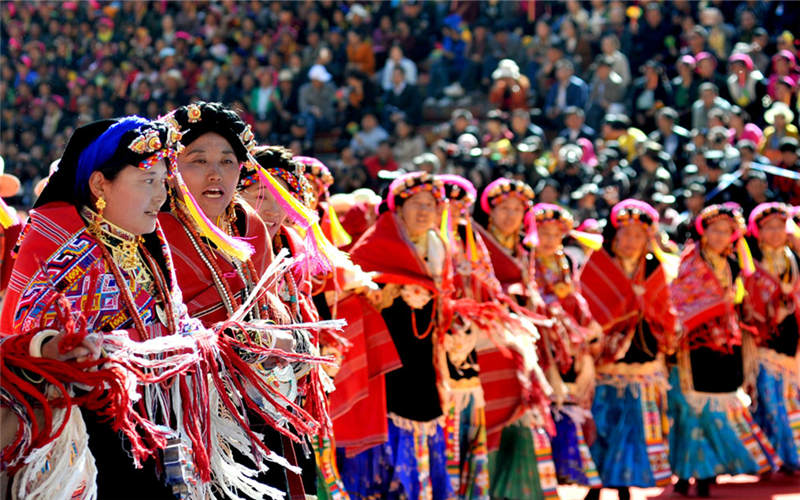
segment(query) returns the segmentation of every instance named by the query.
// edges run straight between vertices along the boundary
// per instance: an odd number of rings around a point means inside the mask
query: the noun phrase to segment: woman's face
[[[722,256],[730,244],[734,231],[731,222],[726,218],[715,221],[705,229],[703,236],[705,249]]]
[[[90,178],[91,193],[96,197],[102,196],[106,203],[103,213],[103,217],[113,224],[135,235],[140,235],[153,232],[156,227],[157,218],[160,208],[166,200],[166,186],[167,170],[162,159],[146,170],[131,165],[125,166],[113,180],[108,180],[99,172],[94,172]]]
[[[409,236],[413,239],[421,236],[429,230],[434,229],[436,226],[438,211],[438,205],[434,196],[428,191],[422,191],[408,198],[402,206],[396,210]]]
[[[618,229],[615,238],[615,242],[614,253],[618,256],[624,259],[634,260],[638,259],[644,254],[647,243],[647,230],[640,224],[627,224]]]
[[[536,253],[541,256],[546,257],[553,255],[561,248],[563,235],[561,223],[556,222],[550,222],[542,224],[537,227],[538,239],[539,243],[536,249]]]
[[[178,168],[188,188],[208,218],[213,221],[223,215],[231,203],[236,191],[239,175],[240,164],[234,152],[233,148],[227,140],[217,133],[209,132],[199,137],[185,148],[178,158]]]
[[[259,181],[240,191],[240,196],[253,207],[266,226],[271,238],[275,236],[287,219],[287,215],[270,191],[265,188]],[[278,182],[282,184],[284,188],[289,188],[282,179],[275,177]]]
[[[760,225],[759,230],[759,241],[761,245],[773,249],[781,248],[786,245],[787,241],[786,226],[785,220],[780,217],[774,216],[769,218]]]
[[[490,217],[491,223],[503,236],[508,237],[519,233],[525,213],[525,206],[523,202],[515,196],[511,196],[497,204],[491,211]]]

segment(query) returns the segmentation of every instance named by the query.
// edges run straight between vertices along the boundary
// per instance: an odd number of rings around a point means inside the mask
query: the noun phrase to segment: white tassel
[[[262,498],[267,497],[273,500],[281,500],[285,499],[285,493],[277,489],[259,482],[257,478],[259,473],[268,470],[267,461],[299,474],[300,469],[291,465],[283,458],[273,452],[266,456],[261,455],[257,460],[251,449],[249,438],[236,422],[230,419],[220,403],[220,399],[216,389],[212,387],[209,394],[211,407],[219,409],[212,414],[212,433],[213,437],[211,463],[214,485],[229,498],[238,499],[237,491],[251,498]],[[255,464],[255,468],[251,468],[235,461],[232,452],[235,449]]]
[[[80,412],[77,406],[73,406],[69,419],[62,432],[56,439],[47,445],[33,450],[25,460],[25,465],[13,477],[12,500],[66,500],[77,498],[84,500],[93,500],[97,498],[96,478],[97,472],[94,458],[88,447],[88,435]],[[54,428],[59,428],[66,415],[66,409],[59,408],[53,411]]]

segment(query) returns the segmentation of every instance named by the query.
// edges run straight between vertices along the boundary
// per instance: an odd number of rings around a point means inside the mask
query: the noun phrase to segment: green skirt
[[[501,500],[543,500],[557,497],[555,478],[555,470],[547,449],[540,449],[537,457],[537,448],[534,442],[534,434],[529,426],[516,422],[503,429],[499,449],[490,453],[489,458],[490,486],[491,498]],[[552,481],[546,478],[544,487],[540,471],[541,467],[543,471],[552,470]]]

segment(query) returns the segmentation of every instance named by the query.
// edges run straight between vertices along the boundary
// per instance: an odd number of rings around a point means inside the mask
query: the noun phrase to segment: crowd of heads
[[[692,219],[708,204],[737,201],[747,214],[759,203],[776,200],[800,205],[800,182],[790,174],[799,172],[797,87],[800,77],[794,32],[800,13],[787,2],[627,2],[605,0],[553,2],[364,2],[342,1],[264,2],[112,2],[95,0],[74,2],[5,2],[0,8],[0,95],[2,111],[0,150],[7,174],[14,174],[22,185],[11,203],[23,209],[34,203],[36,183],[48,174],[74,128],[92,121],[133,114],[153,119],[199,99],[230,105],[252,129],[258,144],[284,146],[293,154],[321,157],[334,174],[333,194],[365,187],[383,190],[400,171],[462,174],[481,189],[501,175],[525,182],[533,188],[536,202],[570,206],[577,222],[608,217],[611,207],[627,197],[646,201],[658,209],[662,226],[680,241],[690,232]]]

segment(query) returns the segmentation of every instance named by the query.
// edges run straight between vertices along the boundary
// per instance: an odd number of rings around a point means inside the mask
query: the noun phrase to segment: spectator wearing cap
[[[349,144],[356,156],[365,157],[376,152],[380,143],[389,139],[389,135],[384,128],[380,126],[374,113],[366,112],[361,121],[361,130],[355,133]]]
[[[731,103],[745,110],[752,116],[758,116],[762,105],[762,101],[767,92],[766,80],[761,72],[755,68],[752,60],[749,55],[742,53],[736,53],[729,58],[729,74],[727,78],[727,90]]]
[[[258,85],[252,89],[248,98],[248,109],[252,111],[258,120],[273,120],[276,113],[276,104],[280,99],[280,93],[274,81],[275,74],[271,68],[263,67],[258,69],[256,76],[258,81]]]
[[[661,145],[664,152],[672,158],[676,165],[679,171],[688,161],[686,154],[686,147],[689,143],[691,139],[689,131],[677,124],[678,114],[672,107],[663,107],[656,114],[656,129],[648,135],[649,139]]]
[[[522,172],[525,182],[532,186],[534,186],[541,180],[550,176],[550,174],[546,167],[548,161],[544,154],[543,138],[536,136],[530,136],[525,138],[516,146],[517,152],[517,166],[516,171]]]
[[[747,216],[759,204],[777,200],[776,195],[770,190],[766,175],[764,172],[756,170],[749,170],[744,177],[744,186],[743,195],[736,200],[742,207],[743,213]]]
[[[424,138],[415,132],[414,126],[410,124],[407,120],[401,119],[396,123],[394,132],[395,140],[392,149],[392,153],[394,158],[400,167],[407,171],[411,171],[413,158],[423,153],[426,146]]]
[[[730,166],[738,162],[740,156],[738,151],[734,146],[730,144],[728,130],[725,126],[715,126],[708,130],[707,139],[707,148],[710,150],[717,150],[722,152],[725,156],[726,162]]]
[[[800,143],[796,137],[786,137],[781,140],[779,148],[781,159],[778,166],[796,173],[800,173]],[[780,176],[773,176],[772,184],[779,199],[789,204],[796,205],[800,205],[800,181],[791,178]]]
[[[660,108],[670,105],[672,101],[672,92],[670,82],[665,78],[661,64],[654,60],[649,60],[642,68],[642,76],[634,81],[630,94],[628,109],[632,113],[634,126],[646,131],[652,131],[655,127],[655,114]]]
[[[555,169],[551,175],[552,178],[558,181],[562,188],[567,192],[571,192],[577,189],[589,179],[590,173],[587,166],[582,162],[583,152],[580,146],[573,144],[566,144],[558,150],[557,157],[557,164]]]
[[[671,38],[674,45],[674,38],[670,24],[665,18],[659,3],[651,2],[644,7],[644,22],[634,22],[631,26],[633,33],[633,44],[631,58],[631,63],[634,68],[638,68],[649,59],[664,60],[668,56],[667,39]]]
[[[545,134],[542,128],[531,122],[531,117],[529,112],[525,109],[516,109],[511,114],[511,125],[510,130],[513,135],[512,140],[516,145],[524,139],[531,136],[537,136],[544,140]]]
[[[602,190],[602,195],[604,202],[610,207],[622,200],[629,197],[631,186],[631,179],[635,177],[635,172],[628,167],[623,167],[620,163],[620,159],[619,152],[615,149],[608,148],[600,150],[598,154],[598,165],[591,181],[598,185]]]
[[[505,140],[510,142],[513,138],[513,134],[508,128],[506,124],[508,120],[508,115],[501,110],[495,109],[487,113],[487,118],[485,124],[486,132],[483,136],[481,141],[484,146],[492,148],[497,143]]]
[[[714,83],[708,82],[703,82],[699,88],[699,93],[700,97],[692,104],[692,129],[701,129],[708,128],[708,113],[713,109],[720,109],[727,112],[730,108],[729,102],[719,96],[719,89]]]
[[[749,54],[754,62],[754,66],[763,74],[766,75],[768,71],[771,62],[769,56],[763,52],[769,43],[769,33],[762,27],[757,27],[753,32],[753,40],[750,46]]]
[[[455,97],[463,96],[463,89],[457,80],[465,66],[466,44],[462,38],[461,18],[456,13],[446,17],[442,26],[440,47],[430,55],[430,82],[428,92],[429,97],[438,98],[445,94]]]
[[[672,181],[672,174],[674,171],[674,165],[672,165],[672,172],[670,169],[671,161],[668,155],[662,151],[661,145],[653,141],[647,141],[644,146],[643,154],[637,157],[632,166],[637,173],[635,183],[632,187],[633,192],[632,197],[642,200],[650,200],[652,195],[656,191],[655,187],[657,183],[665,184],[671,191]]]
[[[727,169],[727,163],[723,152],[716,150],[709,150],[702,155],[704,166],[700,173],[703,174],[703,183],[706,190],[706,198],[708,203],[723,203],[735,198],[741,191],[741,184],[738,180],[731,183],[726,182],[722,182]]]
[[[573,214],[576,220],[595,219],[601,218],[598,205],[600,190],[596,184],[592,183],[588,183],[581,186],[576,190],[571,193],[570,197],[575,208]]]
[[[628,117],[622,114],[609,114],[604,117],[604,122],[602,128],[602,137],[604,141],[616,141],[628,162],[633,161],[637,154],[637,143],[644,143],[647,139],[646,133],[637,128],[631,126]]]
[[[626,55],[620,51],[620,41],[617,35],[609,33],[603,36],[601,40],[601,48],[602,54],[610,60],[612,65],[612,70],[619,75],[622,80],[623,85],[627,87],[631,81],[631,74],[629,61]]]
[[[364,37],[363,33],[358,29],[352,29],[347,32],[347,43],[346,50],[348,62],[348,66],[359,70],[371,77],[375,72],[375,55],[370,41]]]
[[[564,111],[564,120],[565,128],[561,130],[558,136],[563,137],[570,143],[577,143],[579,138],[584,138],[590,141],[594,141],[597,135],[594,129],[585,124],[585,115],[583,109],[576,106],[569,106]]]
[[[612,111],[611,106],[621,107],[627,91],[627,86],[620,75],[613,70],[613,57],[601,55],[596,58],[594,65],[594,75],[591,81],[586,115],[586,121],[591,128],[599,127],[605,114]]]
[[[391,145],[388,140],[382,140],[378,145],[373,155],[366,157],[363,161],[364,166],[370,181],[371,185],[377,185],[378,179],[378,172],[382,170],[394,172],[400,167],[393,157]]]
[[[763,137],[763,132],[756,124],[751,122],[750,117],[747,111],[736,105],[732,106],[728,117],[729,133],[729,137],[731,144],[735,144],[742,140],[747,140],[751,141],[755,144],[760,144]]]
[[[305,149],[309,149],[316,131],[332,126],[335,120],[335,113],[334,104],[336,97],[336,91],[331,82],[331,75],[324,66],[318,64],[311,67],[308,73],[309,81],[300,88],[298,99],[298,109],[306,121]]]
[[[705,205],[706,187],[700,183],[692,183],[685,189],[681,193],[684,203],[685,210],[680,214],[676,225],[675,236],[676,241],[680,244],[685,244],[692,238],[695,219]]]
[[[778,82],[787,77],[791,79],[796,84],[799,77],[795,54],[791,50],[784,49],[775,54],[772,58],[772,71],[768,79],[767,88],[767,93],[773,100],[776,96],[776,86]]]
[[[672,79],[671,84],[673,92],[673,104],[680,117],[680,123],[686,126],[690,126],[691,118],[691,110],[693,103],[698,99],[700,82],[695,75],[696,62],[693,56],[688,54],[680,57],[676,65],[677,75]]]
[[[458,108],[451,113],[451,118],[449,122],[449,135],[448,140],[455,143],[462,134],[471,134],[476,137],[480,137],[481,133],[478,127],[475,125],[473,115],[468,109]]]
[[[769,124],[764,131],[764,136],[759,151],[773,162],[777,163],[780,159],[780,154],[779,147],[782,140],[788,137],[798,139],[800,135],[796,126],[792,123],[795,116],[793,111],[785,104],[781,102],[775,102],[764,114],[764,121]]]
[[[390,91],[394,86],[394,69],[397,67],[402,67],[404,71],[404,76],[405,82],[409,85],[416,85],[418,76],[417,68],[416,64],[404,55],[402,45],[395,43],[390,47],[388,58],[380,74],[381,82],[381,86],[384,91]]]
[[[534,188],[536,196],[536,202],[539,203],[562,204],[561,195],[561,185],[557,180],[549,176],[548,178],[542,179]]]
[[[393,130],[396,122],[402,118],[415,125],[419,124],[421,120],[421,109],[422,101],[416,86],[408,83],[405,76],[405,69],[400,65],[396,65],[393,71],[393,86],[383,94],[383,105],[384,123],[389,129]]]
[[[556,63],[555,67],[556,71],[556,83],[549,90],[546,96],[544,109],[548,119],[556,123],[560,123],[562,114],[567,107],[574,106],[584,109],[588,100],[589,93],[587,84],[581,79],[574,75],[574,66],[572,62],[566,59],[562,59]]]
[[[730,53],[730,49],[732,41],[736,34],[735,28],[726,22],[721,11],[716,7],[706,7],[700,11],[698,16],[700,25],[704,26],[708,31],[708,43],[709,47],[717,57],[724,60]]]
[[[723,97],[727,95],[727,87],[725,78],[717,72],[717,59],[711,52],[703,51],[695,56],[696,64],[696,71],[701,84],[705,82],[712,83],[717,86],[719,92]]]
[[[510,112],[519,109],[524,110],[528,109],[528,99],[530,91],[530,82],[527,76],[521,74],[518,66],[516,62],[510,59],[504,59],[499,62],[497,69],[492,74],[493,83],[489,93],[489,102],[501,110]]]

